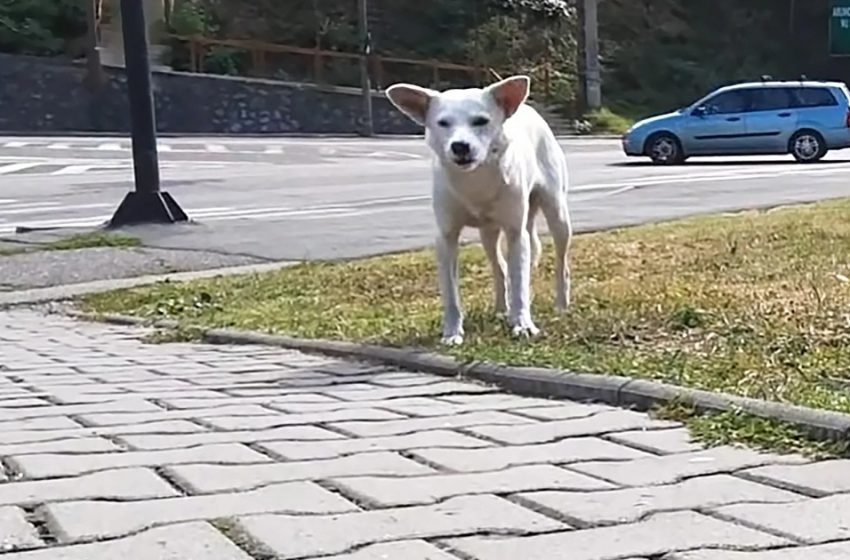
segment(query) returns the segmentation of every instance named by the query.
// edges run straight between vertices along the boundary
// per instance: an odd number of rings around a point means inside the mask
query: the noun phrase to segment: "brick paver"
[[[97,538],[124,536],[147,528],[171,523],[232,517],[236,516],[267,513],[310,514],[325,514],[358,511],[357,505],[311,482],[294,482],[266,486],[249,492],[200,496],[191,496],[132,502],[110,502],[98,501],[66,502],[47,505],[45,511],[56,528],[60,541],[71,542]]]
[[[829,544],[813,546],[790,546],[772,550],[757,551],[701,550],[674,554],[663,560],[845,560],[848,556],[850,541],[844,541]]]
[[[774,533],[786,535],[791,538],[811,544],[825,543],[831,541],[850,540],[850,495],[840,494],[811,500],[796,501],[791,503],[777,504],[760,503],[732,505],[713,509],[721,516],[770,530]]]
[[[771,465],[747,470],[743,474],[753,480],[786,488],[809,495],[820,497],[832,494],[850,492],[850,460],[832,460],[802,465]]]
[[[237,546],[209,524],[203,523],[191,523],[174,525],[147,531],[131,537],[100,542],[8,554],[3,556],[3,560],[199,560],[253,560],[251,556]]]
[[[589,529],[581,531],[567,531],[538,536],[505,538],[478,536],[448,541],[451,547],[477,560],[511,560],[521,558],[525,560],[552,560],[554,551],[570,551],[570,560],[593,560],[614,559],[636,554],[647,556],[655,556],[671,551],[699,548],[764,548],[791,543],[788,540],[693,512],[679,512],[659,514],[637,523]]]
[[[238,523],[239,529],[272,551],[281,560],[338,554],[359,546],[387,541],[460,535],[478,532],[489,533],[514,533],[527,534],[568,529],[566,525],[493,495],[456,497],[437,505],[396,508],[327,516],[300,516],[268,515],[242,518]]]
[[[564,557],[574,560],[838,560],[850,551],[850,462],[819,462],[728,447],[703,450],[681,425],[602,405],[515,396],[483,385],[267,347],[184,344],[145,345],[138,340],[144,330],[77,321],[32,310],[0,311],[0,560],[250,560],[260,558],[319,560],[547,560]]]
[[[11,456],[7,461],[17,471],[30,479],[77,476],[85,473],[114,468],[171,465],[194,463],[234,464],[267,463],[272,461],[268,456],[252,450],[242,444],[219,444],[178,449],[155,451],[128,451],[113,453],[71,455],[54,453],[50,454],[33,454],[21,456]]]
[[[324,557],[323,560],[389,560],[393,559],[414,560],[457,560],[457,557],[441,550],[428,542],[420,540],[414,541],[404,541],[376,544],[363,547],[353,552]]]
[[[34,527],[27,521],[25,512],[21,508],[10,506],[0,507],[0,552],[23,548],[36,548],[44,544]]]
[[[574,520],[580,521],[583,526],[613,525],[638,521],[648,514],[666,511],[683,510],[744,502],[769,503],[778,503],[802,500],[802,496],[760,484],[748,482],[727,474],[692,478],[676,484],[636,488],[602,489],[598,492],[586,493],[559,491],[548,491],[519,494],[524,501],[539,509],[543,508]]]

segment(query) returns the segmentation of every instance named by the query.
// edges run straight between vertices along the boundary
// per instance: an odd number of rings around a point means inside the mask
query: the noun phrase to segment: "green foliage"
[[[782,0],[715,0],[711,2],[695,2],[687,0],[654,0],[650,2],[636,2],[632,0],[608,0],[599,4],[605,95],[623,105],[640,108],[642,113],[671,110],[688,104],[715,87],[732,80],[755,79],[764,74],[779,76],[786,75],[803,60],[788,39],[789,2]],[[825,5],[824,0],[806,0],[814,12],[816,4]]]
[[[503,74],[523,72],[532,76],[532,95],[545,93],[548,86],[553,103],[566,108],[575,101],[577,84],[576,78],[576,44],[574,36],[574,20],[571,14],[564,14],[561,19],[553,20],[537,32],[528,32],[532,29],[539,27],[538,17],[534,13],[500,13],[468,32],[465,41],[465,59],[495,70]]]
[[[177,35],[188,36],[197,36],[212,35],[217,31],[217,27],[213,21],[210,12],[203,3],[190,0],[184,0],[175,4],[169,19],[169,25],[170,31]]]
[[[599,3],[599,12],[603,87],[606,103],[613,113],[637,117],[686,105],[716,86],[733,80],[750,79],[766,74],[785,76],[839,77],[841,68],[827,58],[824,32],[829,0],[715,0],[707,3],[690,0],[606,0]],[[549,92],[548,102],[574,115],[580,71],[577,54],[578,32],[575,0],[369,0],[369,24],[375,53],[406,58],[449,61],[492,68],[501,74],[527,72],[533,77],[533,95]],[[360,51],[357,4],[354,0],[175,0],[168,31],[176,34],[239,38],[348,52]],[[0,0],[0,51],[50,55],[62,52],[66,41],[85,32],[84,0]],[[429,67],[387,63],[384,68],[383,82],[412,81],[428,86],[471,85],[478,79],[462,71],[440,72],[440,84],[432,84],[433,74]],[[311,79],[311,65],[304,56],[268,56],[268,75],[295,80]],[[230,74],[248,72],[247,53],[220,49],[207,53],[206,71]],[[323,78],[330,83],[357,83],[356,65],[327,61]],[[608,114],[590,115],[580,123],[590,126],[622,126]],[[189,64],[185,45],[173,44],[177,69]]]
[[[86,19],[84,5],[79,0],[0,0],[0,51],[20,54],[37,55],[60,55],[64,50],[66,40],[84,35],[86,31]]]
[[[615,112],[608,108],[604,107],[587,113],[576,123],[576,130],[581,134],[622,134],[633,124],[633,120]]]
[[[239,50],[227,47],[211,47],[204,61],[204,72],[214,74],[235,75],[239,75],[244,73],[246,66],[243,62],[243,53]]]

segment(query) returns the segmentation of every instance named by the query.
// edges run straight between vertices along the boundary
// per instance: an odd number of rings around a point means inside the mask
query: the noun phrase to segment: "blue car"
[[[844,83],[808,81],[766,81],[741,83],[720,88],[689,106],[674,112],[645,119],[636,123],[623,135],[622,144],[626,155],[649,157],[656,164],[668,165],[681,163],[692,156],[792,154],[798,162],[807,163],[819,161],[830,150],[850,147],[850,92]]]

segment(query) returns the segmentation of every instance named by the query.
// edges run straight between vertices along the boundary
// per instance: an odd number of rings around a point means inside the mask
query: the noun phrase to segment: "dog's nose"
[[[465,142],[457,141],[451,143],[450,148],[453,155],[457,157],[466,157],[470,155],[470,145]]]

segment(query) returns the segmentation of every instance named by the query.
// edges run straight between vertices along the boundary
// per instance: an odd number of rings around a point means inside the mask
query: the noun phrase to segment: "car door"
[[[745,89],[735,89],[720,92],[708,98],[697,107],[692,110],[683,127],[685,149],[691,155],[715,155],[739,153],[746,148],[746,127],[744,118],[749,104],[749,92]]]
[[[762,87],[750,90],[750,108],[745,117],[745,121],[747,140],[747,152],[752,153],[786,153],[791,135],[796,131],[798,111],[794,108],[794,104],[789,87]]]

